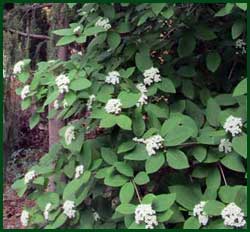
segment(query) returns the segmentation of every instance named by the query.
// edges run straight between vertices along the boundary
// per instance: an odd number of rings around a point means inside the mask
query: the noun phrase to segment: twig
[[[234,69],[236,65],[236,62],[234,62],[230,71],[230,72],[228,76],[228,80],[230,80]]]
[[[137,197],[141,205],[141,198],[139,192],[135,183],[134,180],[131,180],[132,183],[136,192]]]
[[[223,180],[226,186],[228,185],[225,177],[223,169],[220,163],[218,163],[218,166],[220,170],[221,174],[223,178]]]
[[[25,33],[17,30],[11,29],[6,29],[9,31],[13,33],[16,33],[20,35],[33,38],[38,39],[46,40],[50,40],[50,37],[45,35],[31,34]]]

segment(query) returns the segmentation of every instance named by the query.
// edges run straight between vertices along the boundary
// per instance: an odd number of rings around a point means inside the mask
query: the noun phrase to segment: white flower
[[[140,91],[141,95],[137,103],[136,104],[137,107],[143,106],[143,105],[148,103],[148,96],[146,94],[148,90],[147,89],[145,85],[141,83],[140,83],[136,85],[136,88]]]
[[[93,213],[94,220],[97,221],[101,219],[99,214],[95,211]]]
[[[144,84],[149,86],[153,83],[156,82],[160,82],[161,80],[159,70],[160,69],[152,67],[149,69],[145,70],[143,74],[145,78],[144,79]]]
[[[51,203],[47,203],[45,207],[43,215],[44,215],[45,220],[48,220],[49,218],[49,212],[52,205]]]
[[[110,22],[109,24],[109,19],[107,18],[101,18],[103,17],[99,18],[97,22],[96,21],[95,26],[103,27],[105,30],[109,30],[111,27]]]
[[[24,65],[24,61],[18,61],[14,66],[13,70],[13,74],[17,74],[21,73],[22,69],[23,68],[25,64]]]
[[[69,90],[68,85],[70,82],[69,78],[64,74],[59,74],[61,75],[57,76],[55,81],[60,93],[68,92]]]
[[[118,84],[119,84],[119,79],[120,75],[119,72],[115,71],[111,71],[113,72],[109,72],[108,75],[109,76],[106,76],[105,82],[111,84],[115,85]]]
[[[226,132],[230,132],[234,138],[235,135],[236,137],[236,135],[241,133],[242,131],[241,127],[243,126],[242,119],[243,118],[235,117],[231,115],[227,118],[225,123],[224,124],[223,128],[224,128]]]
[[[80,26],[76,26],[78,27],[74,28],[73,33],[77,34],[81,32],[81,27]]]
[[[65,139],[66,144],[69,145],[71,144],[72,140],[76,139],[75,138],[75,135],[74,128],[75,130],[74,126],[69,126],[65,131],[64,137]]]
[[[84,166],[82,165],[78,165],[75,169],[75,179],[79,178],[83,173],[84,171]]]
[[[156,154],[156,150],[158,150],[163,147],[163,143],[164,139],[159,135],[155,135],[153,136],[152,136],[146,139],[143,139],[133,138],[133,141],[143,143],[146,145],[146,150],[149,156],[151,156],[155,154]]]
[[[32,171],[27,172],[24,177],[24,181],[26,185],[27,184],[35,178],[37,174],[36,173],[34,170],[30,170]]]
[[[238,39],[237,41],[236,39],[235,45],[236,49],[240,50],[235,52],[237,53],[235,54],[237,54],[241,53],[242,55],[246,54],[246,44],[242,39]]]
[[[80,50],[77,54],[81,56],[83,55],[83,52],[81,51]]]
[[[74,207],[75,209],[75,205],[74,201],[66,200],[63,205],[63,211],[64,209],[63,213],[69,218],[74,218],[76,213],[76,209],[75,211]]]
[[[25,85],[22,90],[21,93],[21,99],[24,100],[30,92],[30,86],[29,85]]]
[[[89,112],[92,108],[92,105],[95,100],[96,100],[96,96],[94,95],[90,95],[86,105],[87,105],[87,109]]]
[[[58,100],[55,100],[53,105],[56,110],[60,109],[59,108],[59,104]]]
[[[25,210],[23,210],[21,214],[20,220],[22,225],[26,227],[28,226],[29,216],[29,212]]]
[[[136,224],[141,224],[139,223],[144,222],[146,224],[145,227],[147,229],[152,229],[159,224],[158,223],[155,213],[156,214],[155,210],[153,210],[151,204],[141,204],[137,206],[135,210],[135,220]]]
[[[193,216],[197,216],[200,224],[204,226],[207,225],[209,219],[208,215],[204,212],[204,208],[206,203],[205,201],[202,201],[198,204],[196,204],[193,210]]]
[[[106,103],[105,108],[106,112],[109,113],[119,114],[120,113],[122,109],[121,110],[122,105],[120,99],[111,99]]]
[[[68,107],[68,103],[67,100],[64,99],[63,102],[63,108],[67,108]]]
[[[220,142],[219,147],[219,151],[221,152],[228,153],[232,151],[232,143],[228,140],[230,139],[221,139]]]
[[[221,215],[224,220],[224,224],[225,226],[238,227],[243,227],[246,223],[244,216],[245,216],[241,209],[234,203],[230,203],[222,210]]]

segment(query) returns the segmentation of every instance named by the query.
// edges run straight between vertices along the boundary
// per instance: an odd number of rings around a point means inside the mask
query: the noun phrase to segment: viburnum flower
[[[71,141],[75,139],[75,131],[74,133],[75,127],[73,126],[69,126],[65,131],[64,137],[65,139],[66,144],[69,145],[73,142]]]
[[[92,105],[95,100],[96,100],[96,96],[92,94],[93,95],[90,95],[86,105],[87,105],[87,109],[89,112],[92,108]]]
[[[29,226],[28,225],[29,219],[29,212],[25,210],[23,210],[21,214],[20,220],[22,225],[25,227]]]
[[[106,18],[100,17],[102,18],[99,18],[95,24],[95,26],[98,26],[104,28],[105,30],[109,30],[111,27],[110,22],[109,24],[109,20],[110,19]]]
[[[32,171],[27,172],[24,177],[24,181],[26,185],[27,184],[35,178],[37,174],[36,173],[34,170],[30,170]]]
[[[101,219],[99,214],[95,211],[93,213],[94,220],[97,221]]]
[[[13,70],[13,74],[16,74],[14,75],[21,73],[22,72],[22,68],[23,68],[25,64],[24,61],[20,60],[22,61],[18,61],[14,66]]]
[[[246,54],[246,42],[245,42],[241,39],[237,39],[235,43],[236,50],[237,49],[240,51],[236,51],[236,55],[237,54],[241,53],[242,55]]]
[[[196,204],[193,210],[193,216],[197,216],[200,224],[204,226],[207,225],[209,219],[208,215],[204,212],[204,208],[206,203],[205,201],[202,201],[198,204]]]
[[[30,92],[30,86],[29,85],[25,85],[22,90],[21,93],[21,99],[24,100]]]
[[[83,173],[84,171],[84,165],[78,165],[75,169],[75,179],[79,178]]]
[[[105,109],[107,113],[115,114],[119,114],[121,112],[122,108],[122,104],[120,100],[121,99],[112,99],[108,100],[108,101],[105,106]]]
[[[49,218],[49,212],[52,205],[51,203],[47,203],[44,210],[44,214],[43,212],[45,220],[48,220]]]
[[[239,117],[235,117],[231,115],[231,116],[228,117],[225,122],[223,128],[224,128],[226,132],[230,132],[231,133],[233,137],[241,133],[242,131],[242,129],[241,129],[243,125],[242,120],[243,119]]]
[[[148,90],[147,89],[145,85],[141,83],[140,83],[136,85],[136,88],[140,91],[141,95],[137,103],[136,104],[137,107],[143,106],[143,105],[148,103],[147,100],[148,100],[148,96],[146,94]]]
[[[110,71],[106,77],[105,82],[111,84],[115,85],[118,84],[119,84],[119,79],[120,75],[119,72],[115,71],[112,71],[111,73]]]
[[[222,152],[226,153],[226,154],[232,151],[232,143],[228,140],[230,139],[221,139],[220,142],[219,147],[219,151]]]
[[[56,84],[59,90],[59,91],[61,94],[65,92],[68,92],[69,90],[68,86],[70,82],[69,78],[64,74],[59,74],[61,75],[57,76],[55,82],[56,80]]]
[[[60,109],[59,108],[59,104],[58,100],[55,100],[53,105],[56,110]]]
[[[237,228],[242,227],[246,224],[246,222],[244,218],[245,216],[240,207],[239,207],[234,203],[233,202],[229,204],[222,210],[221,215],[224,221],[224,225],[226,226],[237,227]]]
[[[153,229],[155,225],[156,227],[158,224],[158,223],[155,210],[153,210],[151,204],[141,204],[137,206],[135,210],[135,220],[136,224],[141,224],[139,223],[144,222],[146,224],[145,228],[148,229]]]
[[[81,32],[81,28],[82,27],[78,26],[77,27],[73,29],[73,33],[77,34]]]
[[[145,70],[143,74],[145,78],[144,79],[144,84],[150,86],[152,83],[159,82],[161,81],[159,69],[157,68],[152,67],[149,69]]]
[[[63,205],[63,211],[64,209],[63,213],[69,218],[70,218],[70,219],[75,217],[76,211],[74,208],[75,208],[75,204],[74,201],[68,200],[66,200]]]

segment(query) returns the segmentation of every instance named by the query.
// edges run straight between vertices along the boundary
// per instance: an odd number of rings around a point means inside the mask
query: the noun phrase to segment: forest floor
[[[23,176],[28,170],[32,166],[37,162],[44,153],[42,150],[32,149],[20,149],[12,153],[5,171],[5,180],[3,192],[3,229],[18,229],[23,228],[20,222],[20,218],[22,210],[24,206],[30,207],[34,205],[34,202],[28,199],[27,199],[25,195],[22,198],[18,197],[14,190],[12,190],[11,186],[15,180]]]

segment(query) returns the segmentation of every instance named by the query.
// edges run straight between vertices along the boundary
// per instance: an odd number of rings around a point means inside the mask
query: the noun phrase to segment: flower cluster
[[[121,99],[112,99],[108,100],[108,101],[105,106],[105,109],[107,113],[119,114],[120,113],[122,109],[121,106],[122,108],[122,104],[120,100]]]
[[[242,39],[238,39],[238,41],[237,39],[235,45],[236,49],[240,50],[235,52],[237,53],[235,54],[237,54],[241,53],[242,55],[246,54],[246,44]]]
[[[74,126],[69,126],[65,131],[64,138],[65,136],[65,141],[67,145],[70,145],[72,141],[73,140],[75,139],[75,135],[74,128],[75,130]]]
[[[58,110],[59,108],[59,104],[58,100],[55,100],[53,105],[54,107],[54,109]]]
[[[242,119],[238,117],[235,117],[231,115],[227,118],[225,124],[224,122],[223,128],[224,128],[226,132],[230,132],[231,133],[233,137],[241,133],[242,131],[241,127],[243,126]]]
[[[156,154],[156,150],[158,150],[163,147],[163,143],[164,139],[159,135],[155,135],[153,136],[152,136],[146,139],[139,139],[135,137],[134,139],[133,137],[133,141],[143,143],[146,145],[146,150],[149,156],[151,156],[155,154]]]
[[[244,218],[244,214],[240,208],[234,203],[230,203],[222,210],[221,215],[224,220],[224,224],[225,226],[238,227],[243,227],[246,223],[245,219]]]
[[[70,82],[69,78],[64,74],[59,74],[61,75],[57,76],[55,82],[56,80],[56,84],[59,90],[59,91],[61,94],[65,92],[68,92],[69,90],[68,86]]]
[[[87,105],[87,109],[89,112],[92,108],[92,105],[95,100],[96,100],[96,96],[92,94],[93,95],[90,95],[86,105]]]
[[[148,100],[148,96],[146,94],[148,90],[147,89],[145,85],[141,83],[140,83],[136,85],[136,87],[140,92],[141,94],[139,99],[136,105],[138,107],[143,106],[143,105],[148,103],[147,100]]]
[[[97,221],[101,219],[99,214],[95,211],[93,213],[94,220]]]
[[[84,171],[84,166],[82,165],[78,165],[75,169],[75,179],[79,178],[83,173]]]
[[[145,70],[143,74],[145,78],[144,79],[144,84],[149,86],[153,83],[156,82],[160,82],[161,80],[159,70],[160,69],[152,67],[149,69]]]
[[[30,170],[32,171],[27,172],[24,177],[24,181],[26,185],[27,184],[35,178],[37,174],[36,173],[34,170]]]
[[[153,229],[155,225],[156,227],[158,224],[158,220],[157,222],[156,213],[154,209],[153,211],[151,204],[141,204],[137,206],[135,210],[135,221],[137,224],[141,224],[139,223],[144,222],[146,224],[145,228],[148,229]]]
[[[75,208],[75,204],[74,201],[68,200],[66,200],[63,205],[63,211],[64,209],[63,213],[69,218],[74,218],[76,213],[76,210],[73,208]]]
[[[208,215],[204,212],[204,208],[206,203],[205,201],[202,201],[198,204],[196,204],[193,210],[193,216],[197,216],[200,224],[204,226],[207,225],[209,219]]]
[[[109,19],[107,18],[100,17],[102,18],[99,18],[97,22],[96,21],[95,26],[98,26],[104,28],[105,30],[109,30],[111,27],[110,22],[109,24]]]
[[[74,28],[73,33],[77,34],[81,32],[81,27],[80,26],[76,26],[78,27]]]
[[[226,153],[226,154],[232,151],[232,143],[228,140],[230,139],[221,139],[220,142],[219,147],[219,151],[222,152]]]
[[[51,203],[47,203],[45,207],[43,215],[44,215],[45,220],[48,220],[49,218],[49,212],[52,205]]]
[[[25,210],[23,210],[21,214],[20,220],[22,225],[26,227],[28,226],[29,218],[29,212]]]
[[[115,85],[118,84],[119,84],[119,79],[120,75],[119,72],[115,71],[111,71],[113,72],[109,72],[108,75],[109,76],[106,76],[105,82],[111,84]]]
[[[21,99],[24,100],[30,92],[30,86],[29,85],[25,85],[22,90],[21,93]]]
[[[25,64],[24,65],[24,61],[21,61],[17,62],[14,66],[13,70],[13,74],[16,74],[14,75],[21,73],[22,72],[22,68],[23,68]]]

